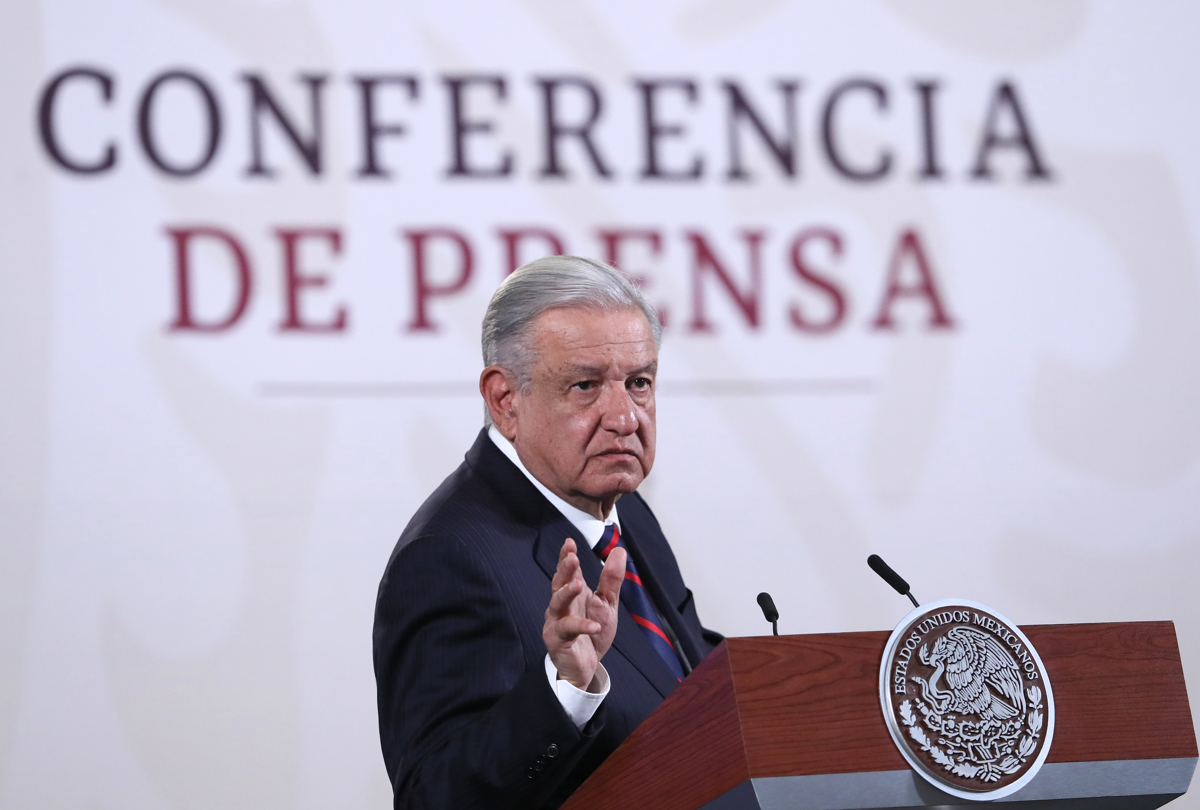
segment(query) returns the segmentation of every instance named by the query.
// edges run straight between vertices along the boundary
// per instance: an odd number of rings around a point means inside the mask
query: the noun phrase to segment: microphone
[[[912,594],[909,584],[901,577],[878,555],[872,554],[867,559],[868,566],[874,571],[900,594],[908,597],[915,607],[919,607],[919,603]]]
[[[757,597],[757,601],[763,612],[764,618],[772,624],[773,634],[778,636],[778,632],[777,623],[779,615],[772,598],[767,592],[761,592]]]

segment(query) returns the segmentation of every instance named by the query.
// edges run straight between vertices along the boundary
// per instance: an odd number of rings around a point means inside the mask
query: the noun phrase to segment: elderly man
[[[636,491],[654,463],[656,361],[662,332],[656,314],[630,282],[607,264],[561,255],[535,261],[517,270],[498,288],[483,319],[481,392],[487,407],[487,424],[457,470],[424,502],[401,536],[379,587],[374,633],[374,651],[383,752],[398,808],[538,808],[559,806],[721,639],[701,627],[692,599],[655,517]]]

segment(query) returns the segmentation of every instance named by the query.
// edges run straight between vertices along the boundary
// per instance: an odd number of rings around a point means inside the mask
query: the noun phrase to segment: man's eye
[[[651,385],[651,381],[647,378],[635,378],[629,382],[630,387],[637,390],[647,390]]]
[[[574,387],[580,390],[585,391],[591,390],[595,386],[595,382],[590,380],[584,380],[576,383]]]

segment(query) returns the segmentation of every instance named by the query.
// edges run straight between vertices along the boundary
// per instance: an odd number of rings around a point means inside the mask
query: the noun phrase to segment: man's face
[[[653,467],[655,448],[655,394],[657,352],[651,328],[644,314],[637,308],[615,311],[562,308],[545,311],[534,323],[531,337],[535,357],[529,393],[514,394],[510,437],[527,469],[553,492],[584,511],[604,518],[620,494],[634,491]]]

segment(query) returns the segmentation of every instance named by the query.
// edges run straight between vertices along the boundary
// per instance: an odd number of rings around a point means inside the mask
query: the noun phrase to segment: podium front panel
[[[878,703],[878,671],[888,632],[726,639],[570,799],[563,810],[697,810],[784,810],[857,810],[978,804],[939,791],[911,770],[893,743]],[[989,802],[1003,806],[1026,805],[1065,810],[1152,810],[1188,790],[1197,762],[1197,748],[1173,623],[1169,622],[1022,626],[1044,662],[1054,691],[1057,715],[1054,739],[1045,764],[1030,784],[1010,796]]]

